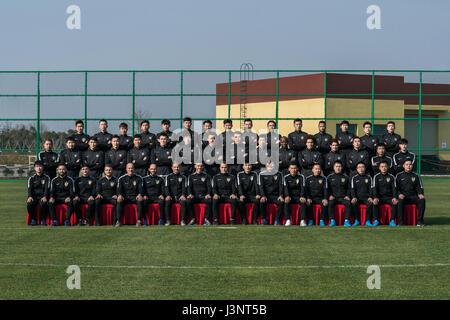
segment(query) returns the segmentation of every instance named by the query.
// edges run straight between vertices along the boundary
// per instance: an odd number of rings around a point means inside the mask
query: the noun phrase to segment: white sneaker
[[[303,226],[307,226],[306,221],[305,220],[301,220],[300,226],[305,227]]]
[[[289,219],[287,219],[285,223],[285,226],[291,226],[291,220]]]

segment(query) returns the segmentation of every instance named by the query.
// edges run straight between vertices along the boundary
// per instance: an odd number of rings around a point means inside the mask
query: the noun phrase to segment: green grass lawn
[[[238,226],[234,229],[202,226],[183,227],[179,226],[138,228],[134,226],[112,227],[26,227],[26,182],[0,182],[0,299],[450,299],[450,181],[425,181],[427,205],[424,228],[412,227],[394,228],[383,226],[377,228],[313,227]],[[366,285],[368,265],[379,265],[381,270],[381,290],[369,290]],[[66,268],[70,265],[78,265],[81,269],[81,290],[68,290]]]

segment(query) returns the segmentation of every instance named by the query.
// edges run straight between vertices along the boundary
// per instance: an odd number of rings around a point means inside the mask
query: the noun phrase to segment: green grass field
[[[393,228],[385,226],[376,228],[360,227],[353,228],[333,227],[238,226],[234,229],[227,228],[196,226],[145,227],[125,226],[116,229],[110,226],[94,227],[26,227],[26,182],[0,182],[0,299],[393,299],[450,299],[450,181],[425,181],[427,205],[424,228],[414,227]],[[68,265],[78,265],[81,269],[81,290],[69,290],[66,285],[67,278],[66,269]],[[379,265],[381,270],[381,289],[369,290],[366,286],[368,265]]]

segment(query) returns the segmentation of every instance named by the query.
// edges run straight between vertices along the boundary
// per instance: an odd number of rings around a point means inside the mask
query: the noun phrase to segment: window
[[[355,124],[350,124],[349,127],[348,132],[352,133],[356,135],[357,135],[357,125]],[[336,124],[336,133],[340,133],[341,131],[340,124]]]

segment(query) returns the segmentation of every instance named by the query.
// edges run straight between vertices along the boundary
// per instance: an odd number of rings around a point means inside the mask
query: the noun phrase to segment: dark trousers
[[[48,207],[47,202],[43,203],[41,199],[33,198],[33,199],[29,204],[27,201],[27,210],[32,220],[37,220],[36,213],[36,206],[39,205],[40,207],[40,215],[41,221],[45,221],[45,220],[47,216]]]
[[[122,201],[117,201],[116,221],[121,221],[121,217],[122,217],[125,204],[136,204],[138,217],[138,221],[142,219],[143,207],[143,201],[139,201],[138,202],[136,198],[124,198],[124,200]]]
[[[194,198],[188,199],[187,200],[187,206],[189,213],[190,219],[195,219],[195,215],[194,204],[197,203],[201,203],[206,204],[206,208],[205,217],[206,220],[210,221],[211,217],[211,213],[212,209],[211,208],[212,202],[212,198],[207,199],[203,196],[194,196]]]
[[[334,219],[334,209],[335,205],[340,204],[344,205],[345,207],[345,218],[346,220],[350,219],[351,211],[351,204],[350,200],[347,200],[343,198],[336,198],[333,200],[329,200],[328,207],[328,216],[330,220],[333,219]]]
[[[158,205],[159,211],[159,215],[160,219],[163,219],[164,213],[164,203],[165,203],[164,199],[160,199],[157,197],[151,197],[147,199],[145,199],[143,204],[144,206],[143,213],[144,211],[144,217],[147,216],[148,212],[148,205],[157,203]]]
[[[237,199],[232,199],[228,196],[220,196],[220,198],[218,199],[214,199],[212,200],[213,208],[213,216],[215,221],[219,221],[219,204],[222,203],[227,203],[231,204],[231,219],[235,221],[236,215],[236,209],[238,201]]]
[[[285,203],[284,207],[285,215],[286,219],[290,219],[291,215],[291,204],[300,204],[300,212],[301,220],[312,219],[312,212],[307,218],[307,213],[309,213],[306,209],[306,203],[304,203],[302,204],[299,197],[292,197],[290,202],[289,203]]]
[[[322,202],[323,199],[319,198],[313,198],[311,204],[309,205],[307,205],[307,212],[309,219],[312,219],[313,215],[313,205],[318,204],[321,206],[321,215],[320,220],[324,220],[327,212],[327,206],[324,206]],[[334,220],[334,216],[333,214],[333,218]]]
[[[391,206],[391,220],[396,218],[397,216],[397,205],[393,205],[392,202],[392,198],[388,197],[390,198],[379,198],[379,202],[378,205],[374,205],[373,208],[373,214],[375,219],[378,219],[379,215],[379,206],[382,204],[387,204]]]
[[[404,199],[398,199],[399,203],[398,204],[398,209],[399,223],[401,224],[403,223],[404,213],[404,205],[407,204],[414,204],[417,206],[419,215],[419,223],[423,223],[425,207],[425,199],[421,199],[420,200],[418,196],[412,196],[406,197],[406,195]]]
[[[67,211],[66,220],[69,221],[73,212],[74,212],[73,204],[72,200],[67,203],[65,203],[65,198],[55,198],[55,202],[53,203],[48,203],[51,219],[54,220],[56,219],[56,210],[55,212],[56,205],[61,204],[66,204],[67,206]],[[79,213],[75,212],[78,221],[79,220],[82,218],[77,214]]]
[[[352,209],[355,220],[361,221],[360,210],[360,205],[364,203],[367,207],[366,212],[366,221],[370,221],[371,222],[373,216],[376,219],[378,219],[378,212],[376,216],[373,212],[373,204],[368,202],[368,201],[367,197],[366,199],[358,199],[356,203],[352,204]]]
[[[187,206],[186,200],[179,200],[179,198],[177,197],[172,197],[172,200],[165,200],[165,214],[166,222],[171,220],[171,212],[172,204],[179,203],[181,207],[181,221],[185,221],[186,217],[186,213],[187,211],[186,204]]]
[[[246,216],[246,203],[253,203],[254,205],[252,217],[253,222],[257,222],[256,221],[259,215],[260,210],[260,200],[258,199],[254,196],[246,196],[242,202],[239,198],[238,204],[240,209],[240,211],[241,217],[243,221],[247,219]]]
[[[277,212],[276,219],[281,219],[282,214],[284,210],[284,201],[280,201],[276,198],[278,198],[278,196],[269,196],[268,198],[267,196],[267,200],[265,203],[261,202],[261,214],[263,219],[267,219],[267,204],[276,204],[277,206]]]
[[[95,199],[93,200],[89,200],[85,198],[80,198],[80,200],[73,200],[73,206],[77,216],[80,220],[82,218],[81,205],[82,204],[86,204],[88,205],[86,217],[86,220],[89,221],[93,214],[95,209]]]
[[[100,225],[100,218],[101,208],[102,204],[112,204],[113,206],[113,212],[114,220],[117,216],[117,211],[116,213],[117,207],[117,200],[112,198],[109,199],[104,197],[95,200],[95,222],[97,226]]]

